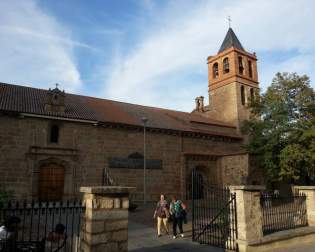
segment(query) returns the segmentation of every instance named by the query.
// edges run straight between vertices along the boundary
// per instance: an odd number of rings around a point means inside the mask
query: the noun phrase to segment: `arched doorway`
[[[206,167],[202,165],[197,165],[199,166],[196,166],[193,172],[194,174],[194,179],[195,186],[194,197],[197,199],[203,199],[204,197],[204,189],[205,185],[207,182],[207,177],[206,175],[207,167]]]
[[[64,167],[61,166],[53,163],[50,164],[46,165],[45,165],[40,168],[39,187],[39,199],[42,201],[57,201],[62,200],[63,195],[64,191]]]
[[[204,184],[207,183],[207,177],[205,174],[204,170],[206,170],[206,167],[204,166],[198,165],[193,168],[189,174],[187,174],[186,183],[186,198],[187,200],[191,200],[192,198],[192,192],[193,194],[192,187],[193,183],[195,183],[195,195],[193,195],[199,199],[202,199],[203,197],[203,192]],[[197,183],[199,185],[196,187]]]

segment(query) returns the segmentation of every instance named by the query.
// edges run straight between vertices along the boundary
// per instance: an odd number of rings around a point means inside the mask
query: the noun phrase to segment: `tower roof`
[[[229,29],[220,48],[218,52],[219,53],[220,53],[225,50],[232,47],[245,51],[241,43],[240,42],[232,29],[233,28],[229,28]]]

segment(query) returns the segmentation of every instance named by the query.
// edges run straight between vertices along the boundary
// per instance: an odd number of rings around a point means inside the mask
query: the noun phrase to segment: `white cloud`
[[[271,83],[272,78],[274,77],[276,72],[295,72],[300,75],[302,75],[307,74],[310,78],[314,88],[315,74],[314,70],[315,60],[315,52],[311,52],[307,53],[302,53],[296,56],[294,56],[286,60],[285,60],[280,63],[272,63],[269,65],[264,67],[261,72],[260,77],[261,86],[265,89],[267,87],[266,83]]]
[[[73,48],[78,46],[88,48],[88,46],[79,42],[72,40],[70,32],[59,23],[57,22],[55,18],[41,10],[35,0],[26,0],[22,1],[14,0],[9,1],[0,1],[0,55],[1,59],[0,64],[0,81],[12,83],[25,84],[45,88],[52,87],[57,82],[61,84],[61,88],[72,92],[78,89],[81,84],[80,75],[75,63],[73,53]]]
[[[207,85],[206,70],[206,57],[210,54],[216,54],[227,30],[227,16],[232,15],[232,26],[245,48],[249,51],[255,50],[258,54],[265,52],[296,50],[300,55],[281,63],[280,67],[276,67],[272,75],[278,70],[297,71],[302,73],[311,74],[311,69],[307,63],[314,62],[315,42],[315,35],[313,26],[315,19],[312,11],[315,7],[315,1],[290,1],[286,0],[272,1],[225,1],[217,2],[209,1],[195,1],[183,7],[176,1],[171,1],[163,13],[159,8],[154,15],[160,20],[158,26],[155,22],[151,27],[146,24],[147,32],[143,33],[137,44],[129,54],[123,56],[119,54],[113,61],[112,72],[109,79],[105,81],[105,95],[110,98],[150,105],[160,105],[162,100],[164,105],[170,108],[189,110],[193,105],[193,99],[197,90],[201,90],[200,85]],[[162,80],[174,73],[184,75],[205,70],[204,84],[196,83],[195,89],[184,82],[174,84],[174,93],[166,94],[163,90],[155,92],[159,87],[163,88]],[[271,73],[273,69],[269,66],[276,66],[272,64],[262,64],[267,68],[259,70],[261,72]],[[184,94],[187,103],[174,103],[174,97],[181,99]],[[271,82],[266,79],[262,78],[265,82]],[[303,62],[304,57],[309,59]]]

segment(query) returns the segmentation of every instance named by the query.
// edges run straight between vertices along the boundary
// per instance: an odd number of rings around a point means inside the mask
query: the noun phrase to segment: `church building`
[[[209,105],[204,104],[204,96],[197,97],[195,109],[190,113],[114,101],[67,93],[56,88],[47,90],[3,83],[0,83],[0,182],[5,189],[14,191],[15,197],[26,199],[55,200],[68,199],[79,196],[79,187],[84,186],[106,185],[109,181],[118,185],[135,187],[131,199],[143,201],[144,175],[144,128],[146,147],[146,200],[156,200],[160,193],[175,194],[183,198],[189,198],[191,193],[191,172],[195,169],[201,179],[215,186],[219,186],[261,183],[259,174],[243,146],[246,139],[240,132],[241,122],[249,118],[248,102],[254,98],[259,89],[257,72],[256,55],[245,50],[230,27],[217,55],[207,57],[208,71]]]

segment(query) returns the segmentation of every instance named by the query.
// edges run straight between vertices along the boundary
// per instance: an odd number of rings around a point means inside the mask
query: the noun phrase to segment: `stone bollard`
[[[239,252],[244,252],[249,251],[248,245],[252,242],[260,239],[263,237],[262,224],[262,213],[260,203],[260,191],[264,190],[266,186],[252,185],[243,185],[239,186],[229,186],[231,193],[236,193],[236,201],[237,219],[237,223],[238,237],[237,241],[239,248]]]
[[[315,186],[293,186],[293,191],[298,191],[298,193],[300,193],[305,194],[306,198],[306,202],[307,218],[309,226],[315,226]]]
[[[128,216],[129,198],[130,187],[108,186],[97,186],[95,187],[81,187],[79,191],[84,193],[83,200],[86,206],[86,210],[82,217],[80,239],[80,251],[85,252],[103,251],[110,252],[128,252]]]

